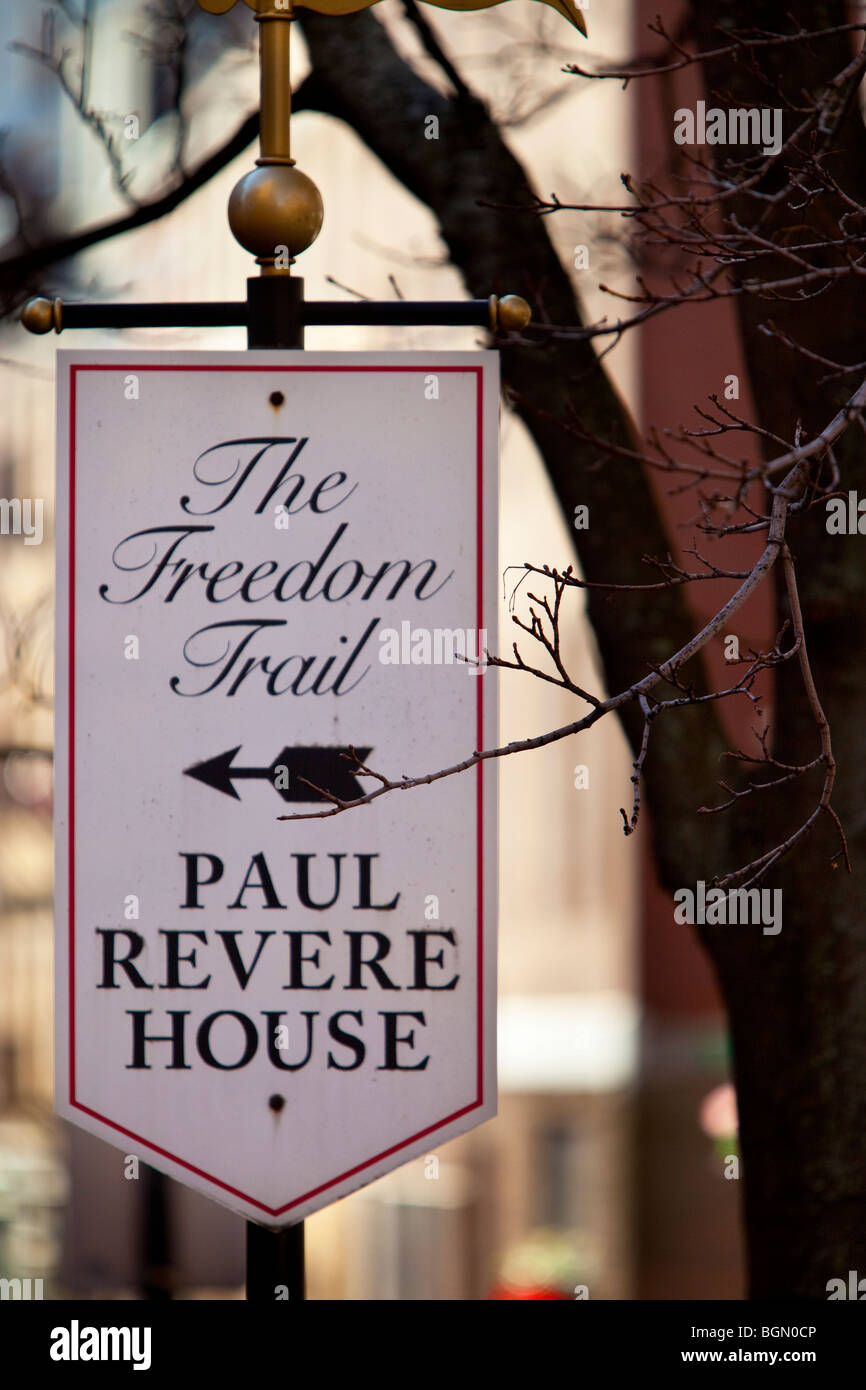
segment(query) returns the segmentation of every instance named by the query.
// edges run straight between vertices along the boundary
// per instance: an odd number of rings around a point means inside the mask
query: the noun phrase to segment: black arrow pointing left
[[[285,747],[268,767],[239,767],[234,765],[234,759],[241,749],[240,744],[228,751],[184,769],[184,774],[219,792],[239,800],[240,796],[234,785],[237,780],[268,780],[284,801],[300,803],[327,801],[324,791],[349,802],[363,796],[364,790],[353,774],[359,763],[365,763],[372,749],[356,748],[353,754],[348,747],[303,746]]]

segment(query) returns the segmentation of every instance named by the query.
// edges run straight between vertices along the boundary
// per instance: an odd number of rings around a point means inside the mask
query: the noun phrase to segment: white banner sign
[[[376,789],[367,767],[393,780],[443,769],[496,740],[495,675],[482,660],[496,630],[498,357],[496,353],[59,353],[56,802],[57,858],[57,1111],[71,1121],[258,1222],[285,1226],[495,1114],[496,764],[490,763],[325,819],[279,820],[326,809]]]

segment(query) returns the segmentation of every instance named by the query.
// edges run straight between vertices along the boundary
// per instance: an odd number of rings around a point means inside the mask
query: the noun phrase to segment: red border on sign
[[[269,1215],[279,1216],[481,1106],[484,1101],[484,890],[483,761],[476,766],[477,863],[476,947],[477,971],[476,1100],[280,1207],[272,1208],[83,1104],[76,1097],[75,1047],[76,1043],[75,976],[75,603],[76,435],[77,373],[93,371],[146,372],[150,371],[259,372],[380,372],[469,373],[476,376],[476,535],[477,563],[476,578],[477,632],[484,631],[483,402],[483,368],[479,366],[417,366],[281,364],[193,365],[71,363],[70,368],[69,549],[69,610],[68,759],[69,775],[68,802],[69,1101],[72,1107],[126,1136]],[[476,748],[483,748],[483,678],[477,677]]]

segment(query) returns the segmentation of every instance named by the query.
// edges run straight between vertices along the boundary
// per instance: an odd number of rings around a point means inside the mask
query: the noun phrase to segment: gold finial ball
[[[27,301],[20,312],[20,321],[29,332],[35,334],[44,334],[49,332],[55,327],[54,302],[46,298],[36,297]]]
[[[228,213],[230,228],[237,241],[262,263],[276,262],[288,252],[288,258],[293,258],[312,244],[321,229],[324,212],[321,195],[315,183],[292,164],[268,164],[256,168],[242,178],[230,195]]]
[[[526,300],[519,296],[508,294],[499,299],[498,306],[498,326],[502,332],[518,331],[526,327],[531,322],[532,310]]]

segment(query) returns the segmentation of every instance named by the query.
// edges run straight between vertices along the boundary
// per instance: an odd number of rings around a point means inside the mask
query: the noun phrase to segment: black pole
[[[173,1277],[171,1241],[171,1224],[169,1214],[169,1178],[142,1163],[141,1173],[142,1251],[140,1281],[143,1298],[148,1301],[167,1301],[172,1299]]]
[[[291,1302],[305,1299],[305,1230],[303,1221],[281,1231],[273,1231],[248,1220],[246,1244],[246,1300],[272,1304],[285,1299]]]
[[[246,1301],[274,1302],[287,1297],[290,1302],[305,1299],[304,1236],[304,1221],[279,1231],[273,1231],[248,1220],[246,1240]],[[249,349],[287,349],[303,347],[303,279],[285,275],[273,275],[247,279],[247,345]]]
[[[260,322],[260,339],[249,346],[282,348],[303,346],[302,342],[289,341],[296,316],[309,326],[420,326],[425,325],[490,327],[490,300],[442,301],[305,301],[300,290],[302,281],[291,276],[264,276],[249,282],[254,287],[245,301],[119,303],[62,303],[58,317],[63,330],[186,326],[201,327],[250,325],[250,311]],[[24,321],[31,332],[47,332],[56,326],[51,301],[39,299],[28,302],[43,307],[43,318]],[[282,340],[277,343],[269,339],[277,332]]]
[[[247,278],[247,346],[251,349],[281,349],[304,348],[303,293],[304,279],[282,274]]]

